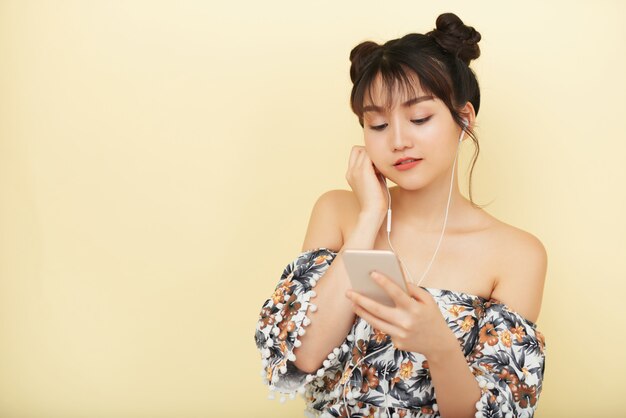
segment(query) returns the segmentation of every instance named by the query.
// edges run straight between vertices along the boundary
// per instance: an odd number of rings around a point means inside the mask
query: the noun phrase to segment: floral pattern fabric
[[[271,297],[264,302],[256,326],[254,340],[261,354],[263,382],[269,386],[271,399],[277,393],[282,401],[300,394],[306,401],[306,417],[408,417],[440,417],[426,357],[419,353],[399,350],[394,347],[389,336],[373,327],[357,315],[346,339],[329,353],[319,370],[310,374],[300,370],[294,364],[294,349],[300,345],[299,337],[303,336],[310,321],[308,312],[316,310],[314,288],[338,253],[327,248],[315,248],[301,253],[286,266]],[[481,390],[481,396],[476,405],[476,418],[533,417],[541,391],[545,364],[545,339],[535,324],[496,300],[460,292],[441,289],[424,288],[432,295],[448,325],[456,337]]]

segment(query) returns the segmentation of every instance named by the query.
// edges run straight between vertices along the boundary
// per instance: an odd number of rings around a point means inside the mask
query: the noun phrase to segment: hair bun
[[[439,15],[436,21],[436,28],[426,34],[431,37],[446,51],[456,56],[467,65],[473,60],[477,59],[480,55],[480,50],[478,43],[481,39],[481,35],[473,27],[465,25],[459,17],[453,13],[444,13]]]
[[[350,75],[353,84],[358,77],[358,76],[362,71],[366,64],[371,58],[374,51],[380,50],[381,46],[374,42],[370,41],[364,41],[353,48],[350,53],[349,58],[351,62]]]

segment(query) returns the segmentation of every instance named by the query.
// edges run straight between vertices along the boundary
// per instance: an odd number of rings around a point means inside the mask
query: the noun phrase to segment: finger
[[[354,304],[359,306],[370,312],[377,317],[389,322],[393,322],[396,317],[396,312],[395,307],[390,307],[375,301],[368,297],[357,292],[351,291],[348,297]]]
[[[371,171],[375,173],[375,170],[376,168],[368,153],[366,149],[364,149],[363,152],[364,155],[363,160],[363,167],[367,170],[368,168],[372,170]]]
[[[348,165],[348,169],[350,169],[353,165],[356,158],[356,150],[357,149],[353,148],[350,153],[349,158]]]
[[[415,283],[409,283],[408,285],[409,295],[417,300],[417,301],[422,302],[427,302],[431,300],[434,300],[429,292],[423,288],[414,284]]]
[[[367,155],[364,148],[360,148],[358,151],[358,154],[355,163],[355,168],[356,168],[360,169],[363,165],[364,160],[366,159]]]
[[[355,165],[357,158],[360,152],[360,146],[359,146],[354,145],[352,149],[349,157],[348,168],[348,172],[350,172],[351,168]]]
[[[358,304],[353,305],[353,309],[356,314],[362,318],[369,324],[373,327],[392,337],[392,338],[400,335],[400,329],[394,325],[382,319],[377,317],[371,313],[359,306]]]
[[[386,178],[379,170],[378,173],[377,177],[382,188],[386,190],[387,186]],[[388,200],[388,195],[386,198],[387,202]]]
[[[411,296],[401,288],[392,280],[382,273],[376,271],[372,274],[372,278],[378,285],[384,289],[386,293],[390,296],[395,303],[397,307],[405,308],[408,307],[411,302]]]

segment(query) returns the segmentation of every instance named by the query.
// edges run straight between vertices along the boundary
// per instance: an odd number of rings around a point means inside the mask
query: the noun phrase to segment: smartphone
[[[345,249],[342,256],[345,268],[354,290],[380,303],[392,307],[396,305],[383,288],[373,281],[370,275],[371,271],[375,270],[387,276],[408,294],[405,278],[399,261],[395,254],[391,251],[387,250],[367,250]]]

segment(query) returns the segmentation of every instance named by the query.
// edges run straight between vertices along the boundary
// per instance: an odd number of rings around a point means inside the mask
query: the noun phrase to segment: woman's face
[[[418,189],[438,178],[449,178],[448,171],[452,170],[461,129],[454,121],[449,110],[440,99],[423,93],[416,77],[414,80],[418,97],[408,97],[398,92],[398,84],[392,97],[393,101],[391,110],[387,112],[381,108],[386,99],[379,74],[371,87],[373,103],[369,102],[369,95],[365,95],[363,120],[365,148],[370,158],[378,170],[386,177],[403,189]],[[397,160],[406,157],[423,159],[411,168],[400,170],[395,165]]]

